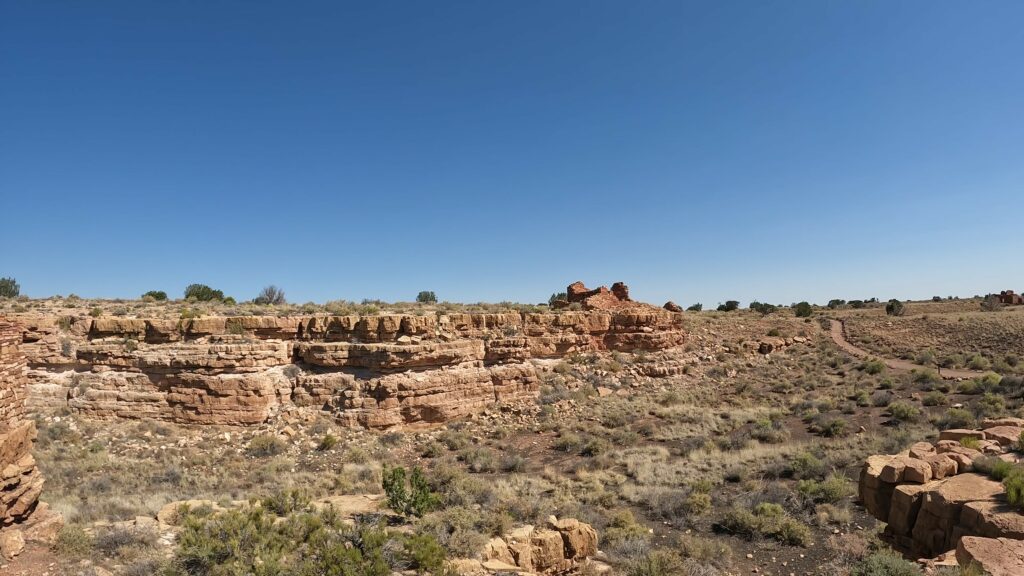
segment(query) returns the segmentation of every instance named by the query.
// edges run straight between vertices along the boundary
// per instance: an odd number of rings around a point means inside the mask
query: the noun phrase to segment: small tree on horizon
[[[548,302],[549,305],[553,305],[557,301],[566,301],[568,300],[566,292],[557,292],[559,293],[554,293],[549,297]]]
[[[690,306],[686,309],[687,311],[698,312],[702,311],[703,307],[702,303],[697,303]]]
[[[152,290],[147,292],[142,295],[142,299],[150,298],[156,301],[167,301],[168,297],[167,293],[163,291]]]
[[[20,287],[14,278],[4,277],[6,278],[0,278],[0,297],[7,298],[17,298],[20,294]]]
[[[777,311],[777,306],[767,303],[762,303],[758,301],[754,301],[750,303],[749,308],[754,311],[761,313],[763,315],[768,315],[773,313]]]
[[[812,307],[807,301],[803,301],[793,305],[794,314],[798,317],[806,318],[811,316],[813,311]]]
[[[437,303],[437,297],[433,291],[420,291],[416,297],[416,302],[421,303]]]
[[[717,311],[722,311],[726,312],[738,310],[739,306],[739,302],[734,300],[726,300],[725,304],[721,304],[717,307]]]
[[[184,294],[185,299],[194,299],[200,301],[225,300],[222,290],[216,290],[204,284],[192,284],[186,287]]]
[[[886,314],[890,316],[903,316],[905,312],[905,305],[900,301],[896,299],[890,299],[885,307]]]
[[[274,285],[269,285],[264,287],[258,296],[254,299],[254,303],[266,305],[282,305],[287,303],[285,296],[284,290]]]

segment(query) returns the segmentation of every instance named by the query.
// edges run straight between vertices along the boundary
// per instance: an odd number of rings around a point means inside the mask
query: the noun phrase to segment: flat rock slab
[[[970,536],[964,536],[957,545],[956,556],[960,566],[967,566],[976,562],[989,576],[1019,576],[1024,574],[1024,541],[1004,538],[989,538]]]

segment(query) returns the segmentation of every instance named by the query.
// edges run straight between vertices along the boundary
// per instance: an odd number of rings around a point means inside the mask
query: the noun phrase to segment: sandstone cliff
[[[19,351],[21,334],[12,323],[0,320],[0,529],[24,522],[35,509],[43,486],[43,479],[30,452],[36,432],[34,422],[25,418],[26,379],[24,375],[26,364],[24,356]],[[5,531],[0,546],[5,556],[12,556],[20,552],[23,542],[19,531]]]
[[[214,317],[179,320],[126,318],[52,317],[20,317],[22,348],[29,359],[29,402],[36,408],[67,406],[76,411],[97,416],[142,417],[211,424],[256,424],[284,408],[296,407],[328,411],[346,425],[384,427],[420,422],[441,422],[479,411],[493,403],[534,397],[539,387],[536,361],[583,353],[611,351],[658,351],[685,343],[681,314],[651,307],[614,311],[424,315],[252,317]],[[672,374],[674,367],[658,366],[650,374]]]

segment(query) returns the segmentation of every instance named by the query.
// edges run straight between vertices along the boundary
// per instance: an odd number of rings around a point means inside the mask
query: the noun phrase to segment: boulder
[[[512,566],[516,566],[516,561],[507,544],[501,537],[493,537],[485,544],[482,556],[485,562],[485,567],[487,561],[496,560]]]
[[[956,549],[956,557],[961,567],[976,564],[987,574],[991,576],[1019,576],[1024,574],[1024,541],[1004,538],[988,538],[972,536],[966,536],[960,539]]]
[[[537,571],[543,571],[561,566],[565,559],[563,538],[559,532],[545,529],[536,529],[531,536],[532,556],[534,567]]]
[[[682,307],[672,301],[667,301],[663,306],[664,309],[672,312],[679,313],[684,311]]]
[[[982,431],[966,429],[948,429],[940,432],[939,440],[950,440],[959,441],[963,438],[967,437],[974,438],[978,440],[986,440],[986,432]]]
[[[22,533],[19,529],[13,528],[7,528],[0,531],[0,552],[6,559],[12,559],[23,551],[25,546],[25,541]]]
[[[858,486],[859,499],[871,515],[881,520],[886,521],[888,517],[890,503],[895,487],[895,483],[882,480],[882,472],[894,457],[882,455],[868,457],[862,469]]]
[[[1024,431],[1024,427],[1016,426],[995,426],[990,428],[986,428],[984,432],[986,436],[986,440],[992,440],[996,442],[1001,446],[1015,446],[1021,438],[1021,435]]]
[[[914,458],[922,459],[924,456],[934,454],[936,453],[936,447],[928,442],[917,442],[910,447],[909,455]]]
[[[598,540],[596,530],[590,525],[575,519],[561,519],[550,525],[562,535],[565,553],[565,557],[569,559],[580,559],[596,554]]]

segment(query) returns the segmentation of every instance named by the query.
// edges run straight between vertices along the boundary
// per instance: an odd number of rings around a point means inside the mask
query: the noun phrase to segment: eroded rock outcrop
[[[477,570],[465,565],[460,572],[466,574],[494,572],[545,573],[569,571],[583,561],[595,555],[598,550],[598,536],[596,530],[588,524],[570,518],[560,519],[551,516],[544,526],[523,526],[500,537],[491,538],[481,553],[481,561]]]
[[[626,300],[629,291],[622,285],[606,295],[632,305],[623,309],[538,313],[269,317],[216,317],[179,320],[126,318],[24,317],[20,343],[28,359],[30,400],[34,409],[65,407],[99,417],[153,418],[198,423],[243,425],[263,422],[279,411],[293,407],[327,410],[343,423],[357,426],[386,427],[419,422],[442,422],[479,411],[496,402],[533,398],[540,387],[536,361],[581,353],[657,351],[683,345],[682,315]],[[679,367],[652,364],[651,375],[668,375]]]
[[[36,433],[34,422],[26,418],[25,401],[27,392],[25,375],[26,360],[19,348],[22,337],[21,329],[12,323],[0,318],[0,553],[9,558],[20,553],[27,540],[50,540],[62,524],[62,517],[48,511],[45,505],[38,502],[44,483],[31,452]]]
[[[19,349],[21,334],[15,325],[0,319],[0,527],[23,522],[34,509],[43,486],[43,479],[31,454],[32,443],[36,434],[34,422],[25,418],[26,381],[25,377],[26,361]]]
[[[984,421],[982,430],[944,430],[935,443],[919,442],[902,454],[869,457],[862,468],[859,485],[860,500],[871,515],[887,524],[883,535],[899,549],[924,557],[935,557],[956,549],[956,558],[961,562],[976,562],[991,574],[1021,574],[1018,570],[1024,558],[1012,555],[1021,550],[1020,542],[1024,539],[1024,515],[1018,507],[1009,504],[1003,484],[978,471],[975,465],[990,464],[989,458],[1018,463],[1020,455],[1013,450],[1024,429],[1024,420],[1011,418]]]

